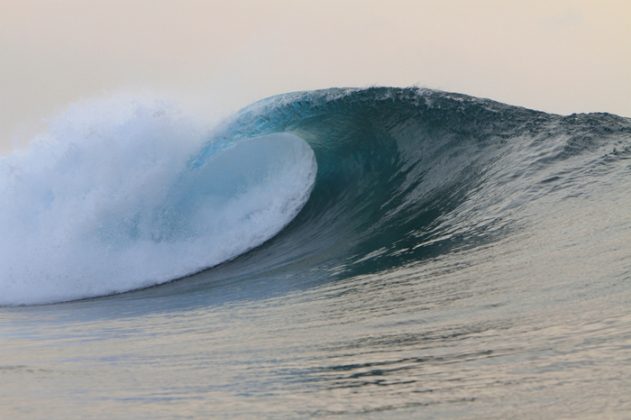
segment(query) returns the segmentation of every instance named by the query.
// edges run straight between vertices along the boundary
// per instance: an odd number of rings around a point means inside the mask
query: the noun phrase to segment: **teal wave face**
[[[591,182],[584,174],[586,168],[600,167],[603,171],[615,170],[615,164],[607,168],[606,161],[629,155],[630,120],[606,114],[577,115],[562,117],[467,96],[423,89],[372,88],[368,89],[336,89],[276,96],[251,105],[224,126],[217,136],[232,139],[276,132],[293,132],[306,140],[314,150],[319,170],[311,198],[299,216],[275,239],[242,260],[256,274],[285,263],[290,270],[306,269],[320,273],[315,276],[340,278],[396,268],[457,251],[481,246],[516,232],[526,224],[525,215],[532,204],[555,193],[556,199],[581,193],[581,187]]]

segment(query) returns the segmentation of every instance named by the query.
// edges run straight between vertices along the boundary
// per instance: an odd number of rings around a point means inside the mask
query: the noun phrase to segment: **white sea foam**
[[[192,165],[197,152],[209,138],[199,126],[163,102],[119,98],[76,105],[52,121],[46,134],[35,141],[29,149],[0,158],[0,305],[54,302],[116,293],[165,282],[233,258],[271,238],[296,216],[309,197],[317,169],[313,151],[301,138],[290,134],[280,133],[236,142]]]

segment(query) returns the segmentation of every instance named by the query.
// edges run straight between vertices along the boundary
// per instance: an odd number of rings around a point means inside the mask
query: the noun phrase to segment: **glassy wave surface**
[[[462,95],[424,89],[335,89],[279,95],[248,106],[208,135],[161,108],[139,106],[110,113],[83,107],[56,122],[40,146],[0,160],[0,276],[1,332],[11,343],[0,350],[0,371],[14,383],[38,377],[40,397],[60,410],[78,405],[91,413],[160,413],[164,415],[317,415],[321,414],[400,415],[507,416],[521,411],[549,416],[608,415],[618,418],[631,411],[631,314],[631,119],[601,113],[560,116]],[[102,381],[91,387],[79,372],[87,367],[103,374]],[[5,401],[11,408],[20,406],[20,388],[9,387]],[[57,305],[20,306],[131,292],[118,295]],[[87,389],[84,402],[71,397],[77,389]]]

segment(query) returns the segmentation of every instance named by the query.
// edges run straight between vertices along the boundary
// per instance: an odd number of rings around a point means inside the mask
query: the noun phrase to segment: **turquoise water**
[[[99,126],[100,139],[118,138],[131,130],[140,145],[132,150],[128,140],[112,152],[96,140],[64,149],[56,163],[11,179],[9,169],[41,162],[31,157],[4,161],[2,194],[18,204],[0,213],[0,226],[13,235],[3,241],[2,302],[0,309],[0,372],[1,376],[0,413],[8,417],[176,418],[193,416],[296,417],[325,415],[422,417],[627,417],[631,411],[631,216],[631,120],[607,114],[553,115],[461,95],[422,89],[337,89],[281,95],[253,104],[214,130],[202,144],[173,147],[169,139],[181,132],[181,124],[161,123],[155,128],[154,114],[135,113],[122,124]],[[93,168],[113,152],[117,162],[132,152],[132,171],[109,185],[101,175],[122,172]],[[66,175],[56,184],[57,171],[70,165],[85,181],[69,189]],[[154,132],[171,133],[159,149],[142,142]],[[151,179],[120,188],[152,167],[162,168]],[[170,283],[179,276],[211,266],[215,267]],[[19,211],[26,202],[32,210],[26,217]],[[58,236],[46,227],[64,225]],[[134,167],[140,156],[150,163]],[[45,245],[29,246],[45,236]]]

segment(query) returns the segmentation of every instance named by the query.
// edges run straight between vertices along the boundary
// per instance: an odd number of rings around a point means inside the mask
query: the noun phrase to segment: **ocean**
[[[208,131],[162,102],[79,103],[51,123],[47,132],[29,148],[0,158],[0,418],[144,418],[247,417],[295,418],[325,416],[384,418],[629,418],[631,409],[631,119],[604,113],[555,115],[469,96],[427,89],[373,87],[288,93],[255,102]]]

